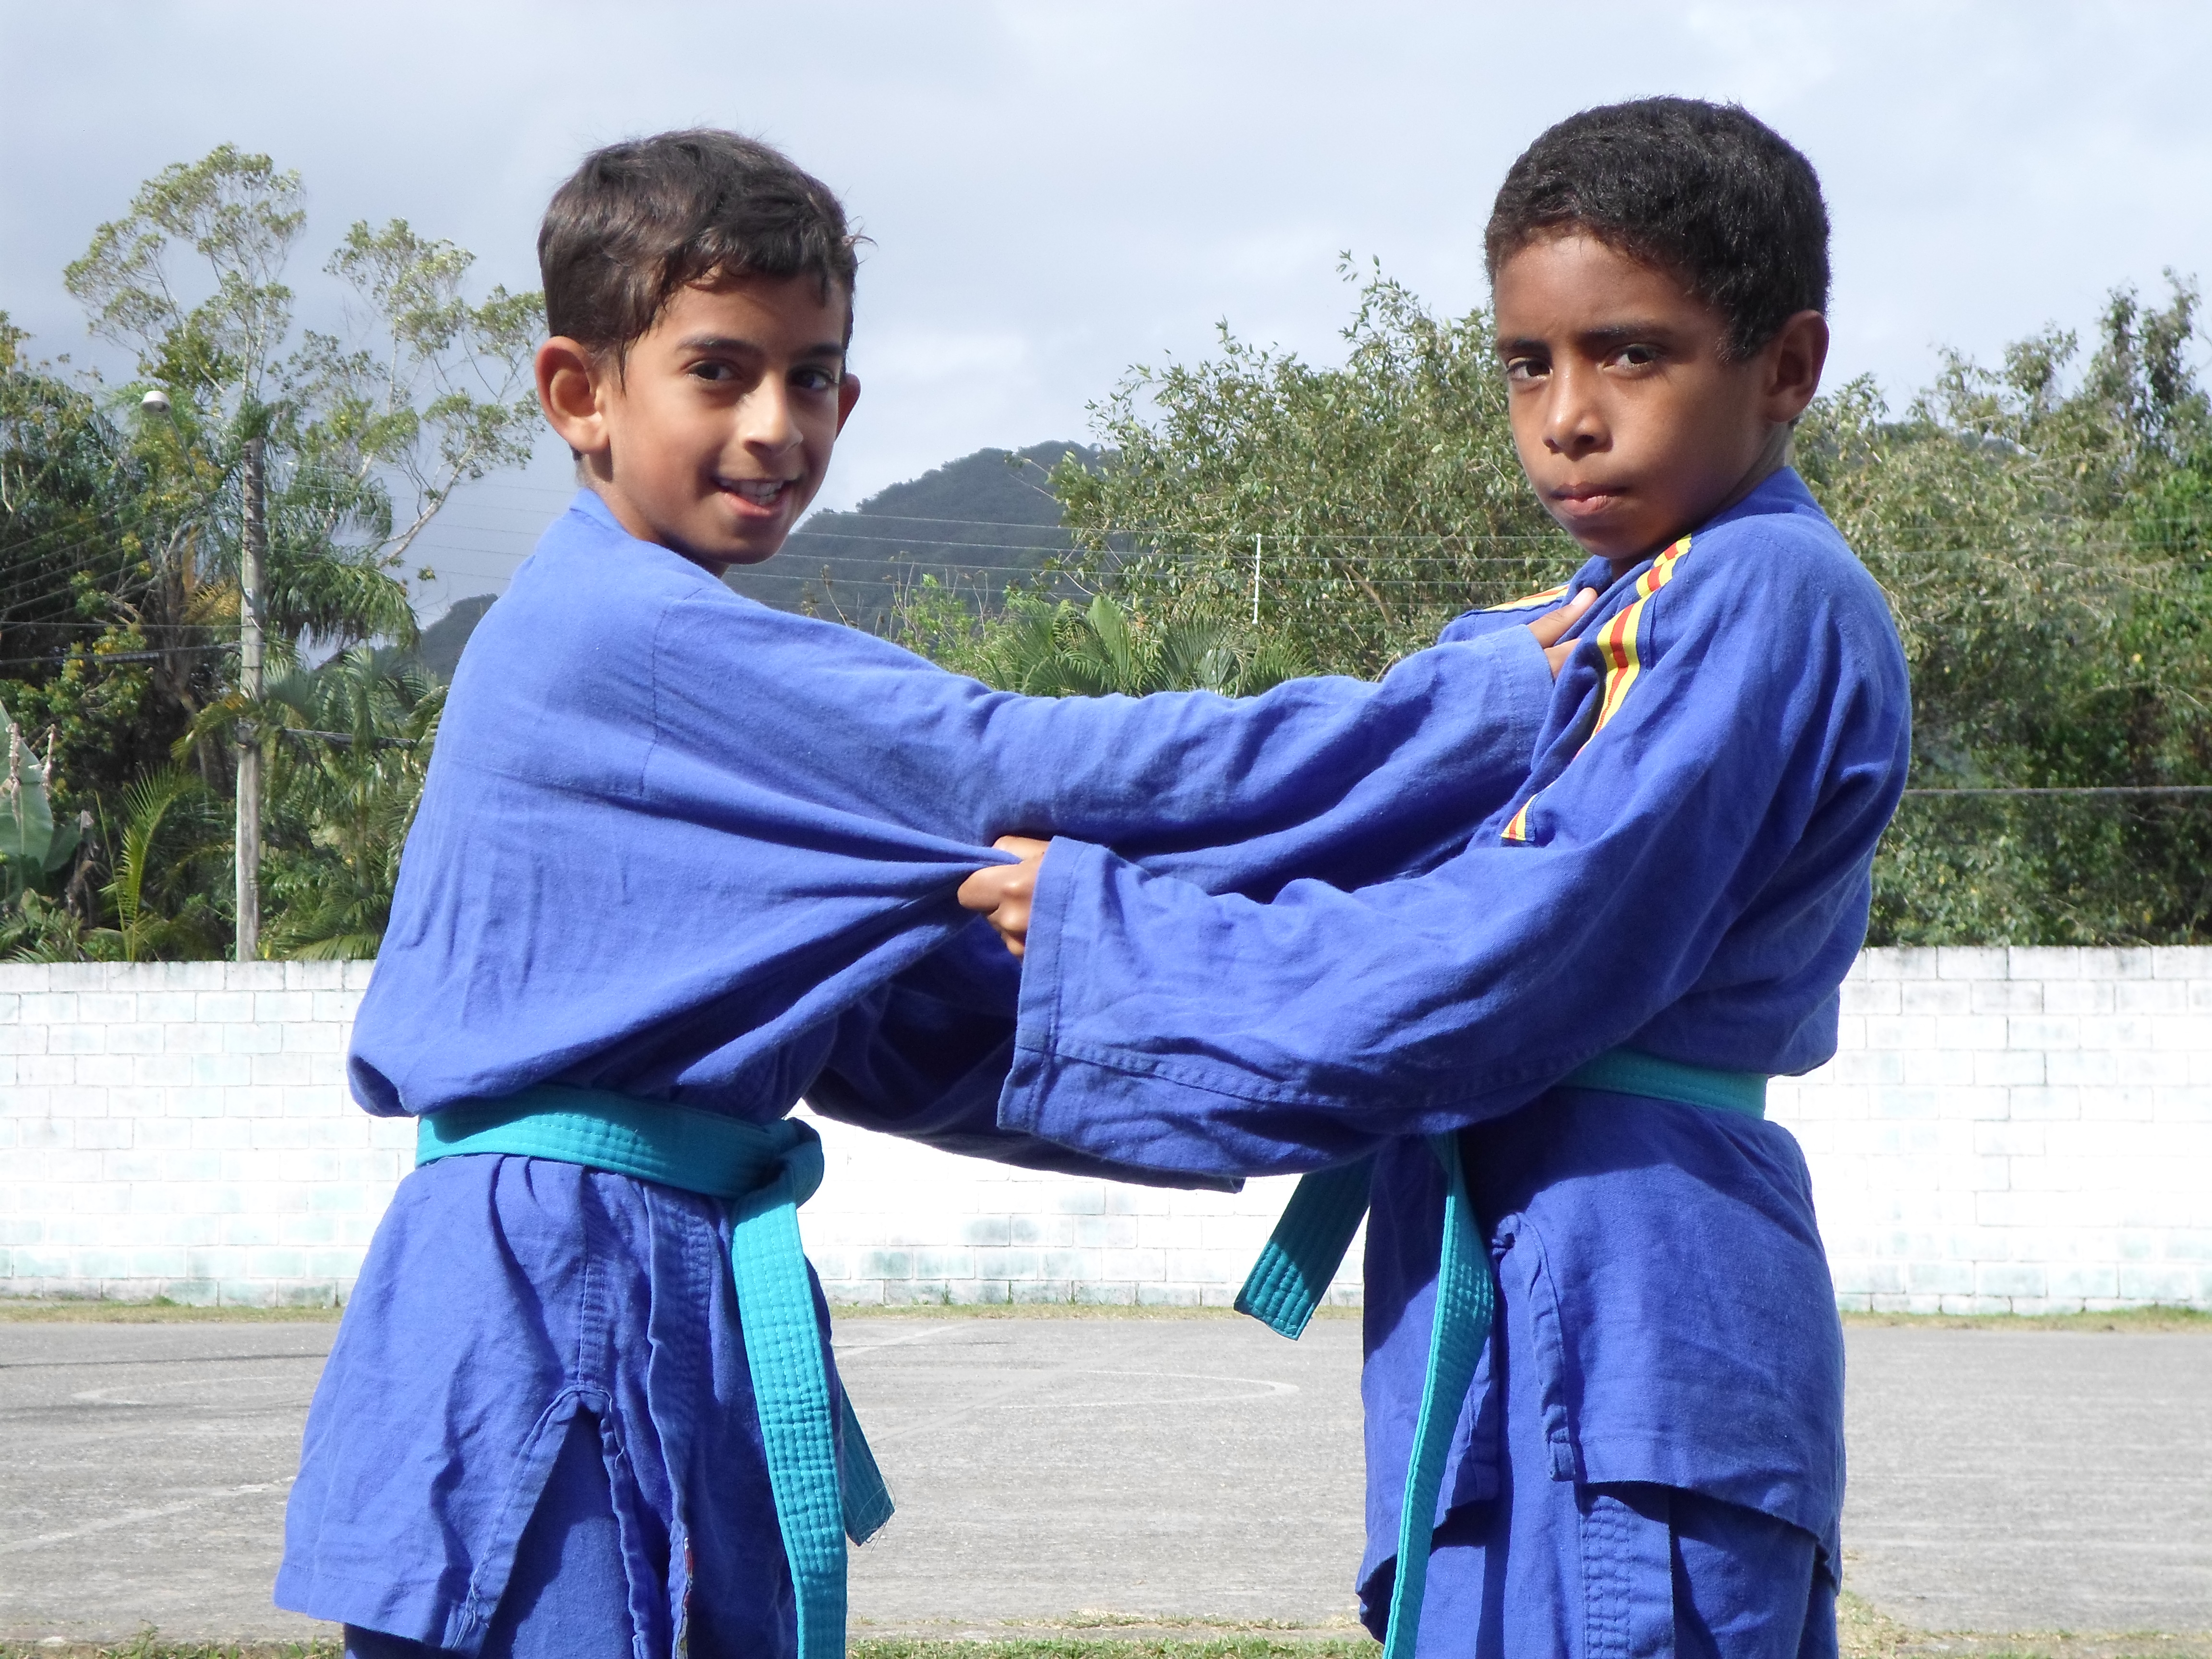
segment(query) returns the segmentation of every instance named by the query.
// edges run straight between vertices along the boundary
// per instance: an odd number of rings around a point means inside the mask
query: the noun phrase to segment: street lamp
[[[142,409],[150,414],[157,416],[169,415],[172,407],[171,399],[165,391],[156,388],[146,392],[140,402]]]

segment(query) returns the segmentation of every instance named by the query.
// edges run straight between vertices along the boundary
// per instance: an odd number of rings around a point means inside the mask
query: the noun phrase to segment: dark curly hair
[[[550,330],[596,352],[619,355],[651,329],[674,295],[685,286],[711,276],[816,278],[825,303],[839,290],[848,299],[846,334],[849,343],[858,239],[849,232],[842,206],[830,189],[769,145],[720,130],[700,128],[617,143],[593,151],[553,196],[540,228],[538,252]]]
[[[1727,319],[1727,354],[1740,362],[1765,346],[1791,314],[1826,307],[1830,279],[1827,216],[1816,173],[1802,154],[1740,106],[1664,96],[1597,107],[1574,115],[1546,131],[1514,163],[1497,196],[1486,234],[1486,263],[1492,281],[1504,263],[1534,240],[1566,232],[1583,232],[1631,258],[1675,272],[1693,295]]]

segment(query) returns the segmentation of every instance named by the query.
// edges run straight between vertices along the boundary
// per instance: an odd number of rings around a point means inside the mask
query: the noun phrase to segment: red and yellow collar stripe
[[[1595,737],[1613,717],[1641,672],[1644,641],[1640,624],[1649,600],[1670,580],[1676,565],[1690,549],[1691,538],[1686,536],[1660,554],[1638,581],[1633,601],[1597,629],[1596,639],[1607,668],[1604,691],[1591,735]]]
[[[1633,600],[1597,629],[1594,636],[1607,669],[1598,712],[1589,738],[1594,738],[1615,715],[1640,674],[1649,641],[1641,626],[1648,602],[1670,580],[1680,561],[1690,550],[1692,538],[1686,536],[1658,555],[1636,584]],[[1529,838],[1528,820],[1535,796],[1531,795],[1501,832],[1502,841],[1525,843]]]
[[[1501,832],[1501,840],[1508,842],[1524,843],[1528,841],[1528,817],[1535,798],[1533,794],[1519,809]]]

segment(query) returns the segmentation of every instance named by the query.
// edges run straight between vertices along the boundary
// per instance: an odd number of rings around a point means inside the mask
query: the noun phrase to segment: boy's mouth
[[[1594,517],[1617,505],[1622,498],[1619,489],[1594,485],[1565,485],[1549,492],[1556,511],[1563,516],[1572,519]]]
[[[757,507],[767,508],[775,506],[795,481],[782,479],[718,479],[718,485],[724,490]]]

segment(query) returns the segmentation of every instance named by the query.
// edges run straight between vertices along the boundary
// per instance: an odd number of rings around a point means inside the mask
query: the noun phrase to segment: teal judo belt
[[[745,1352],[755,1392],[773,1499],[796,1592],[799,1659],[841,1659],[846,1649],[847,1539],[863,1543],[890,1516],[893,1504],[847,1398],[842,1415],[834,1413],[812,1291],[797,1224],[797,1208],[817,1190],[824,1169],[819,1138],[810,1127],[787,1120],[763,1125],[689,1108],[590,1090],[544,1085],[499,1101],[448,1108],[419,1120],[417,1166],[459,1154],[496,1153],[553,1159],[621,1174],[724,1200],[732,1214],[731,1261]]]
[[[1413,1659],[1418,1636],[1435,1511],[1450,1440],[1496,1315],[1497,1292],[1489,1256],[1470,1203],[1457,1134],[1445,1133],[1427,1138],[1446,1177],[1441,1249],[1430,1349],[1405,1485],[1383,1659]],[[1369,1207],[1374,1161],[1372,1158],[1303,1176],[1234,1306],[1293,1340],[1302,1334],[1336,1273]],[[1566,1077],[1560,1085],[1639,1096],[1763,1117],[1767,1079],[1761,1074],[1721,1072],[1624,1048],[1600,1055]]]

